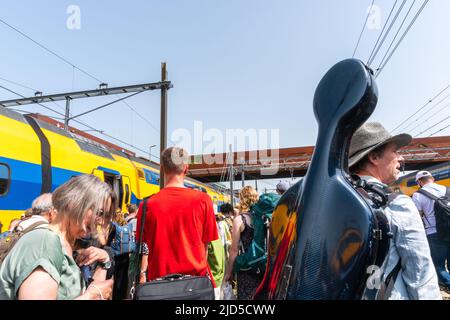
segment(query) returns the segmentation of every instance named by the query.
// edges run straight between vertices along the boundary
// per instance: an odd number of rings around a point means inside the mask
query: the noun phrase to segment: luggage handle
[[[170,274],[162,277],[158,279],[167,280],[179,279],[186,275],[175,273],[174,274]]]

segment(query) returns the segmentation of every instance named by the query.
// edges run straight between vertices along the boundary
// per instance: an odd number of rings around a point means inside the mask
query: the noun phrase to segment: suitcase
[[[172,274],[161,278],[148,282],[136,286],[134,298],[136,300],[214,300],[214,289],[211,280],[205,276],[197,276],[176,274]]]

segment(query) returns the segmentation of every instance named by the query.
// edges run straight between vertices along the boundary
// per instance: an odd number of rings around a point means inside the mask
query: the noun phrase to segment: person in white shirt
[[[32,210],[32,216],[29,218],[20,222],[16,228],[18,230],[24,230],[36,223],[40,221],[47,223],[51,223],[56,216],[56,212],[53,206],[52,201],[52,193],[45,193],[36,198],[32,203],[31,212]]]
[[[448,266],[450,254],[450,244],[442,241],[438,237],[436,226],[436,221],[434,209],[434,200],[419,192],[415,192],[412,197],[413,200],[419,212],[422,212],[422,218],[425,228],[430,249],[433,262],[437,272],[440,285],[447,291],[450,291],[450,274],[446,268],[446,261]],[[416,182],[423,191],[427,192],[434,196],[439,197],[445,196],[446,192],[446,187],[436,183],[431,173],[427,171],[419,171],[416,175]]]

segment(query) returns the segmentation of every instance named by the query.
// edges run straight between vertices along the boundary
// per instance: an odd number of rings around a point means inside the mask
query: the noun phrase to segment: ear
[[[183,174],[186,175],[187,175],[189,170],[189,166],[187,163],[184,167]]]
[[[380,157],[375,153],[371,152],[370,152],[367,157],[368,157],[369,162],[375,165],[378,164],[378,161]]]

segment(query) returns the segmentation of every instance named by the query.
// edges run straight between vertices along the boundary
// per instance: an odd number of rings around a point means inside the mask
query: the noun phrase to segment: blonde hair
[[[108,223],[115,210],[116,204],[116,198],[115,193],[111,190],[110,186],[95,176],[86,174],[74,177],[59,187],[53,192],[52,197],[53,206],[57,211],[55,222],[67,221],[69,228],[71,224],[81,226],[90,208],[96,214],[105,207],[109,199],[111,199],[111,205],[108,212],[103,212],[104,223]],[[91,231],[96,233],[95,219],[92,219]],[[69,236],[69,240],[74,240]]]
[[[246,212],[250,211],[250,207],[258,201],[259,197],[259,196],[257,192],[253,187],[249,186],[246,186],[240,190],[239,194],[240,204],[239,202],[240,211],[242,212]]]
[[[168,173],[181,174],[184,168],[184,165],[188,164],[189,157],[187,151],[181,148],[177,147],[169,147],[164,150],[161,154],[161,166],[164,173]]]
[[[125,215],[119,208],[116,212],[113,220],[118,224],[122,226],[126,224],[127,223],[125,219]]]

